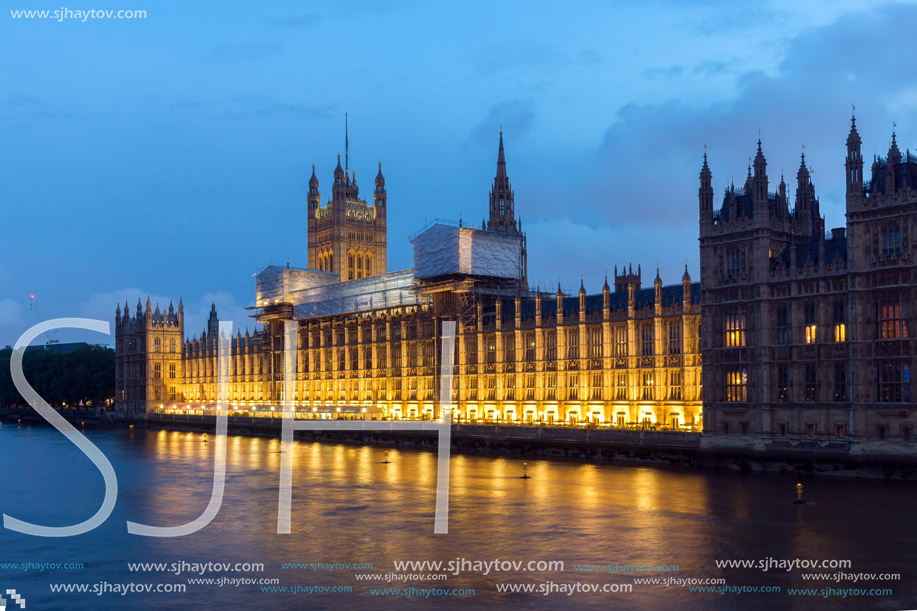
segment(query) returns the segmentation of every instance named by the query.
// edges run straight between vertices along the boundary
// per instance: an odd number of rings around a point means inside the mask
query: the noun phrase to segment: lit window
[[[817,328],[816,321],[816,312],[814,304],[807,304],[804,309],[805,327],[805,343],[808,344],[815,343],[816,339],[816,332]]]
[[[745,334],[745,316],[743,312],[736,314],[728,314],[725,318],[725,339],[726,347],[742,347],[746,345]]]
[[[513,363],[516,361],[515,346],[515,338],[513,333],[505,333],[503,341],[504,353],[504,362],[509,363]],[[432,366],[432,358],[430,364]]]
[[[575,400],[579,399],[579,375],[576,373],[567,373],[567,392],[569,400]]]
[[[524,334],[525,348],[525,358],[526,362],[534,362],[535,358],[535,337],[534,332],[528,332]]]
[[[601,327],[595,327],[590,330],[589,337],[590,345],[589,349],[590,357],[595,358],[600,358],[602,355],[602,340],[603,336]]]
[[[556,332],[552,330],[545,333],[545,361],[553,361],[557,359],[556,348]]]
[[[626,374],[622,373],[617,373],[615,380],[615,398],[618,400],[624,400],[627,398],[626,391]]]
[[[545,399],[550,400],[554,400],[556,396],[556,374],[552,373],[545,375]]]
[[[654,395],[653,391],[654,381],[653,374],[649,372],[644,372],[642,376],[642,399],[647,400],[654,400]]]
[[[726,402],[742,402],[747,401],[747,371],[744,369],[726,371]]]
[[[593,372],[591,375],[591,399],[596,400],[600,400],[602,397],[602,372]]]
[[[654,354],[653,347],[653,327],[652,323],[647,323],[642,326],[641,336],[642,342],[642,356],[651,356]]]
[[[879,305],[879,335],[881,339],[904,339],[908,337],[907,330],[906,321],[902,314],[902,309],[899,296],[896,294],[882,296]]]
[[[845,305],[843,301],[836,301],[834,304],[834,320],[833,333],[835,342],[846,342],[846,330]]]
[[[618,325],[615,329],[615,355],[620,357],[627,356],[627,328],[623,325]]]
[[[682,372],[677,370],[669,372],[669,399],[679,401],[682,399]]]
[[[566,335],[566,358],[569,360],[574,360],[579,358],[579,352],[578,348],[579,340],[579,334],[578,329],[572,328],[567,330]]]

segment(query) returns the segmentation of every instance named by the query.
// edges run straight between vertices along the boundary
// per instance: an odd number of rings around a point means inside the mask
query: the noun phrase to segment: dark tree
[[[115,356],[112,348],[98,346],[85,346],[64,354],[40,348],[27,349],[23,358],[23,370],[28,383],[52,406],[77,406],[82,402],[84,406],[100,406],[114,399],[115,373]],[[10,368],[12,349],[8,347],[0,350],[0,406],[7,407],[13,405],[25,406],[25,402],[12,383]]]

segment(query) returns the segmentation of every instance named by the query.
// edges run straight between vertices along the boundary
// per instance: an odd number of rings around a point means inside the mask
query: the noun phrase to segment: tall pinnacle
[[[497,165],[497,172],[496,176],[498,180],[506,178],[506,165],[504,151],[502,125],[500,131],[498,156]]]
[[[857,130],[855,122],[855,115],[851,115],[851,126],[850,131],[848,135],[847,142],[847,146],[850,148],[854,148],[858,146],[861,142],[860,137]]]
[[[348,114],[349,113],[345,112],[345,170],[349,168],[349,142],[348,119]]]

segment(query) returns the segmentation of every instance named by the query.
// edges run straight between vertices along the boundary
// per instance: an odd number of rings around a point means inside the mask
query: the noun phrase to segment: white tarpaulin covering
[[[476,229],[451,226],[437,223],[421,233],[414,238],[414,277],[420,279],[452,274],[464,274],[515,279],[521,278],[522,258],[522,243],[520,237]]]
[[[337,274],[313,270],[284,267],[270,265],[256,276],[256,305],[267,305],[275,300],[289,302],[291,294],[295,292],[327,285],[339,281]]]
[[[374,276],[295,291],[290,295],[294,308],[294,317],[300,319],[352,312],[359,312],[382,308],[415,304],[417,300],[415,295],[412,270],[403,270]]]

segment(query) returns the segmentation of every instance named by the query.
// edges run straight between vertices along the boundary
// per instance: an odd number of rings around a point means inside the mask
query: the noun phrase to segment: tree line
[[[88,407],[109,406],[115,399],[115,354],[113,348],[87,345],[66,353],[40,348],[27,349],[23,357],[23,370],[26,379],[45,401],[55,407],[75,407],[81,405]],[[13,385],[10,368],[12,348],[8,346],[0,351],[0,407],[26,406],[26,402]]]

